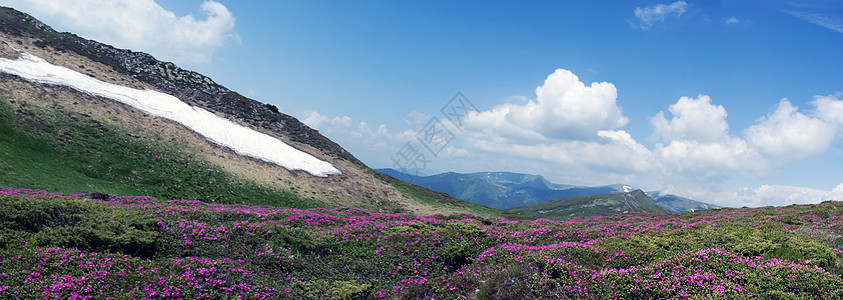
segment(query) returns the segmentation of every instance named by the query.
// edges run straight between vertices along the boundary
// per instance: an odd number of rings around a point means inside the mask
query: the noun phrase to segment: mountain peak
[[[639,189],[628,192],[605,194],[593,194],[555,200],[513,208],[508,210],[513,212],[538,218],[542,218],[556,220],[603,215],[621,214],[631,212],[646,212],[658,214],[667,214],[664,210],[655,204],[656,202]]]

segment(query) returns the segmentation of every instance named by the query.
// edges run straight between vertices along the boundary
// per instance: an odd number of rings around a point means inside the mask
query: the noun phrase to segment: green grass
[[[240,203],[256,205],[272,205],[299,208],[330,206],[317,200],[300,197],[292,192],[273,189],[222,171],[220,167],[180,150],[179,141],[152,140],[138,137],[124,129],[102,123],[84,114],[68,113],[25,106],[14,108],[6,98],[0,101],[0,186],[41,189],[52,192],[93,192],[120,195],[147,195],[164,199],[186,199],[222,203]]]

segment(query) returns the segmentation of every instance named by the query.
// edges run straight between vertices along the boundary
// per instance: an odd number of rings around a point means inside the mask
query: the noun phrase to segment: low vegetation
[[[0,186],[34,188],[57,192],[81,191],[132,195],[146,195],[166,199],[187,199],[221,203],[244,203],[256,205],[264,204],[300,208],[323,207],[328,204],[298,196],[291,192],[269,188],[235,176],[215,165],[199,159],[179,149],[178,141],[154,140],[139,137],[124,129],[105,124],[88,115],[43,109],[22,105],[15,108],[4,99],[0,99]]]
[[[265,298],[338,299],[384,298],[431,299],[529,299],[533,298],[574,299],[664,299],[701,298],[822,299],[839,298],[843,291],[841,241],[843,203],[829,202],[817,205],[713,210],[674,215],[655,215],[642,213],[574,219],[563,221],[482,218],[471,215],[429,216],[373,213],[351,208],[319,209],[295,209],[93,194],[56,194],[39,191],[1,188],[0,197],[0,299],[77,299],[109,297],[116,299],[228,298],[251,299]]]

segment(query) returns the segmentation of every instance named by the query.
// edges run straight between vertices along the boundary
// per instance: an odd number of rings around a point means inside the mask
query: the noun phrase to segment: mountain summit
[[[159,61],[149,54],[120,49],[68,33],[60,33],[27,14],[8,8],[0,8],[0,148],[0,185],[44,189],[61,192],[88,192],[147,195],[163,198],[183,198],[209,201],[268,204],[297,207],[328,206],[350,206],[376,211],[424,214],[466,212],[484,215],[499,215],[500,211],[489,209],[398,181],[373,171],[340,146],[295,118],[278,111],[277,107],[247,98],[198,73],[182,69],[172,63]]]
[[[647,212],[657,214],[666,214],[667,212],[656,204],[656,201],[651,198],[639,189],[623,193],[601,194],[595,194],[579,196],[563,199],[559,199],[510,209],[510,211],[529,216],[554,220],[561,220],[579,217],[585,217],[605,215],[621,214],[631,212]]]

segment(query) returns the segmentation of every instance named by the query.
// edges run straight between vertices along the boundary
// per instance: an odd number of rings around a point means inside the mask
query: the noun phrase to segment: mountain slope
[[[509,209],[509,211],[524,215],[540,218],[555,220],[563,220],[578,217],[583,217],[619,214],[629,212],[649,212],[657,214],[667,214],[667,212],[657,205],[655,201],[640,190],[635,190],[627,193],[599,194],[586,195],[556,200]]]
[[[665,194],[663,195],[659,192],[651,192],[647,194],[655,200],[657,204],[669,213],[682,213],[708,209],[717,209],[723,207],[707,203],[686,198],[671,194]]]
[[[451,172],[428,176],[415,176],[391,169],[378,169],[378,171],[396,178],[456,197],[474,203],[498,209],[506,209],[558,199],[591,194],[602,194],[620,192],[624,191],[624,185],[618,185],[591,187],[585,187],[551,183],[539,175],[504,172],[483,172],[464,174]]]
[[[314,176],[302,170],[291,170],[255,157],[241,155],[233,149],[210,141],[185,125],[169,119],[153,116],[138,108],[92,92],[64,85],[44,84],[5,73],[0,74],[0,103],[5,121],[0,129],[0,147],[5,149],[0,166],[0,184],[18,187],[39,187],[53,191],[143,194],[163,198],[183,198],[234,203],[271,203],[298,206],[352,206],[374,211],[417,213],[421,214],[469,212],[495,216],[502,213],[448,197],[432,197],[425,193],[411,193],[407,188],[380,177],[344,149],[294,118],[279,112],[274,106],[260,103],[231,91],[200,74],[179,68],[171,63],[157,61],[148,54],[119,49],[67,33],[59,33],[28,15],[8,8],[0,8],[0,57],[8,63],[21,59],[24,53],[102,82],[138,90],[150,90],[174,96],[183,103],[280,141],[319,160],[327,162],[340,171],[342,175]],[[272,199],[279,197],[294,200],[276,202]]]

